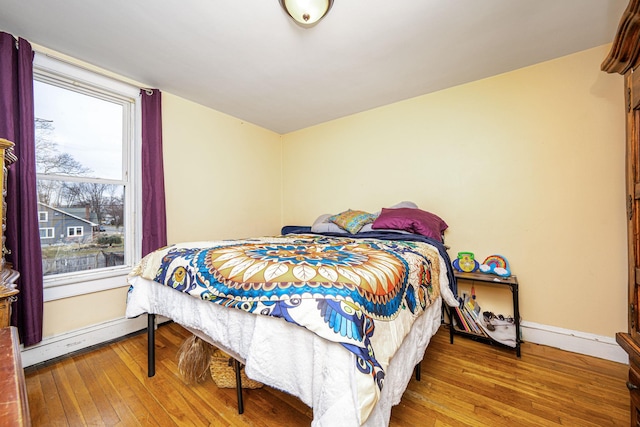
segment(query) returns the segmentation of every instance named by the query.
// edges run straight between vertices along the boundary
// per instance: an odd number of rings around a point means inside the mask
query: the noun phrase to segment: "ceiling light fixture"
[[[324,17],[333,5],[333,0],[279,0],[282,7],[295,21],[304,26],[309,26],[314,24]]]

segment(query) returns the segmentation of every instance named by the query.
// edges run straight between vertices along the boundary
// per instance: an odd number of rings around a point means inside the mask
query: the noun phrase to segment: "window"
[[[79,237],[83,236],[83,227],[68,227],[67,230],[67,236],[72,237]]]
[[[46,228],[41,228],[39,229],[40,233],[40,238],[43,239],[53,239],[54,237],[54,228],[48,227],[44,227]]]
[[[34,98],[37,188],[40,207],[39,219],[50,227],[40,229],[45,293],[45,300],[58,298],[48,296],[47,289],[75,284],[72,291],[66,290],[58,297],[65,297],[105,289],[105,285],[91,286],[92,281],[104,283],[103,279],[117,275],[125,275],[139,258],[140,237],[136,235],[133,215],[138,199],[136,188],[136,154],[139,150],[135,124],[138,113],[138,89],[106,77],[44,55],[36,54],[34,61]],[[100,225],[108,222],[110,227],[102,233]],[[110,283],[123,284],[111,279]]]

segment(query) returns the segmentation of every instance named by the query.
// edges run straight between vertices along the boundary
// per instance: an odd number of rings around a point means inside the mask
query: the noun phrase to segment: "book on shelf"
[[[459,299],[460,305],[453,310],[456,314],[458,324],[460,329],[466,332],[486,337],[488,337],[480,316],[481,309],[478,303],[467,295],[463,293],[463,297]]]
[[[458,328],[467,332],[471,332],[471,330],[465,319],[465,317],[460,308],[461,307],[454,307],[452,311],[453,315],[454,313],[455,323],[457,324]]]
[[[469,326],[471,332],[476,333],[478,333],[478,329],[473,318],[469,312],[468,308],[464,305],[461,307],[461,311],[464,317],[466,322]]]
[[[486,336],[487,336],[483,327],[482,321],[478,318],[474,311],[472,311],[467,308],[464,309],[471,320],[469,320],[473,323],[475,331],[474,332],[479,335]]]

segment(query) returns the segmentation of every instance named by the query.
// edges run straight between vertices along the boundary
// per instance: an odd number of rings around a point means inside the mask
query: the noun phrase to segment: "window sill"
[[[44,302],[77,296],[127,286],[126,278],[132,268],[130,267],[116,269],[109,271],[103,271],[98,273],[76,274],[72,277],[44,278]]]

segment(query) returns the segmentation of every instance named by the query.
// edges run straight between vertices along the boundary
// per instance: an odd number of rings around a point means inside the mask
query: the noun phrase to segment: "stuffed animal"
[[[479,267],[480,271],[484,273],[494,274],[498,276],[505,277],[509,277],[511,274],[507,260],[503,256],[499,255],[491,255],[485,259],[483,263]]]

